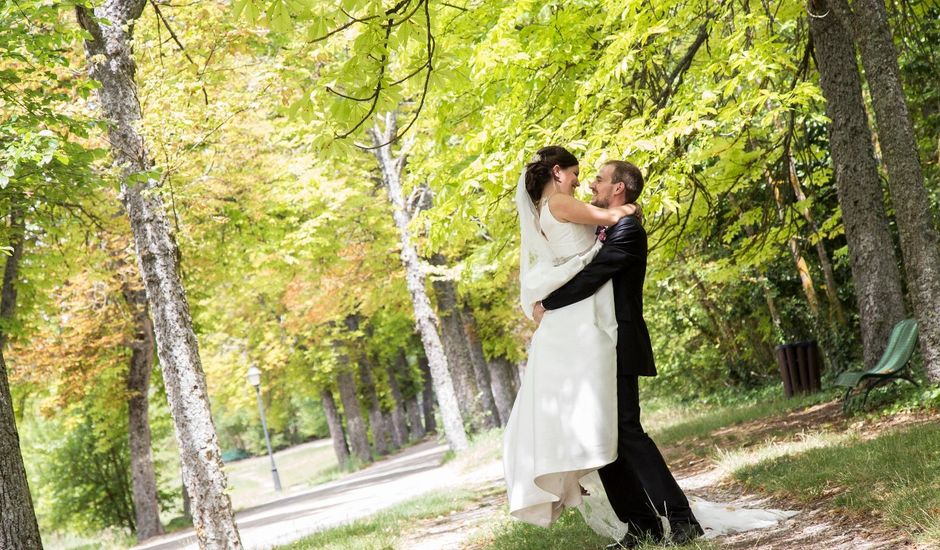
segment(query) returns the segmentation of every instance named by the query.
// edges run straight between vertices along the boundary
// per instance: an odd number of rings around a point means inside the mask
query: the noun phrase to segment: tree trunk
[[[0,342],[0,549],[34,550],[43,548],[32,501],[21,451],[12,400],[3,353],[8,336],[3,328],[13,317],[16,305],[18,273],[25,242],[23,213],[18,207],[10,215],[11,241],[12,253],[6,258],[0,301]]]
[[[135,78],[135,64],[131,50],[133,25],[146,4],[145,0],[107,0],[91,12],[85,7],[77,7],[78,22],[91,36],[85,43],[90,75],[101,84],[98,96],[103,113],[110,123],[108,135],[114,161],[121,169],[121,194],[124,207],[131,223],[140,269],[144,282],[153,322],[158,354],[182,459],[184,483],[191,493],[195,531],[202,549],[241,549],[242,545],[233,514],[216,433],[212,419],[206,385],[189,307],[179,274],[179,251],[172,235],[157,181],[147,173],[153,166],[142,137],[135,128],[141,118]]]
[[[122,283],[122,292],[134,315],[136,331],[126,385],[130,395],[128,402],[128,429],[132,492],[136,521],[136,534],[139,542],[164,533],[160,522],[156,480],[152,456],[151,432],[148,415],[149,403],[148,397],[154,352],[153,327],[148,313],[146,295],[143,289],[132,287],[128,280]]]
[[[782,321],[776,303],[774,296],[765,276],[762,275],[760,284],[762,291],[775,331],[775,338],[782,338]]]
[[[480,403],[484,411],[484,427],[488,429],[499,427],[501,423],[500,412],[495,402],[490,371],[483,350],[482,343],[478,335],[476,323],[472,310],[465,305],[461,312],[463,330],[480,394]]]
[[[424,387],[422,397],[422,413],[424,417],[424,429],[426,433],[436,433],[437,429],[434,411],[434,406],[435,394],[433,390],[432,378],[429,363],[426,357],[422,356],[418,358],[418,363],[422,373],[424,381]]]
[[[796,270],[800,278],[804,293],[816,326],[820,326],[820,318],[819,303],[814,284],[809,268],[801,249],[796,235],[792,235],[788,240],[788,247]],[[782,184],[774,180],[768,170],[765,174],[774,196],[778,218],[782,225],[786,225],[785,205],[781,188]],[[795,167],[787,151],[788,177],[792,187],[795,176]],[[834,363],[829,349],[821,343],[818,343],[820,350],[829,365],[833,365]],[[768,308],[773,316],[776,312],[769,291],[765,289],[765,298],[768,302]],[[769,358],[769,362],[773,361],[774,351],[764,342],[766,349],[766,354]],[[807,209],[804,217],[812,218]],[[817,244],[821,246],[821,241]],[[778,322],[775,317],[774,322]]]
[[[889,185],[894,207],[906,277],[913,307],[918,323],[920,347],[928,377],[934,383],[940,383],[940,254],[936,229],[933,222],[914,132],[899,73],[898,57],[883,0],[854,0],[853,5],[855,13],[846,26],[854,31],[872,100],[882,158],[887,169]],[[834,0],[840,12],[846,15],[849,9],[844,0]]]
[[[355,362],[358,367],[360,387],[368,405],[367,415],[372,436],[372,447],[376,455],[387,455],[389,451],[389,441],[390,435],[386,419],[381,407],[373,374],[373,366],[366,352],[362,349],[360,337],[357,336],[356,346],[357,352],[351,355],[351,360]],[[346,327],[350,334],[358,334],[361,318],[357,313],[346,316],[345,323]]]
[[[835,178],[850,256],[855,292],[859,307],[864,359],[867,368],[873,367],[883,352],[893,326],[906,316],[898,267],[886,217],[882,191],[872,148],[871,135],[863,102],[854,49],[846,29],[832,13],[826,0],[809,0],[809,22],[822,89],[826,99],[826,113],[830,120],[830,147]]]
[[[368,463],[372,461],[372,457],[366,427],[361,412],[357,394],[355,380],[351,372],[349,372],[348,357],[342,355],[340,370],[337,376],[337,383],[346,421],[348,439],[351,453],[363,463]]]
[[[372,364],[362,356],[358,362],[361,386],[364,392],[368,406],[368,414],[369,424],[372,435],[372,443],[375,454],[380,456],[387,455],[390,451],[390,435],[379,400],[372,371]]]
[[[94,16],[84,7],[77,7],[78,22],[91,36],[85,43],[90,75],[101,83],[98,94],[102,110],[110,123],[109,138],[115,163],[122,168],[122,200],[133,230],[138,258],[152,314],[159,356],[182,459],[185,487],[190,488],[194,509],[194,523],[201,548],[208,549],[242,547],[228,495],[220,450],[211,415],[205,380],[188,304],[179,274],[179,251],[172,236],[157,181],[144,174],[153,167],[145,145],[135,126],[141,117],[135,79],[135,65],[131,49],[133,24],[146,4],[143,0],[110,0],[94,9]],[[130,176],[136,176],[146,181],[133,181]]]
[[[192,523],[192,502],[190,496],[190,491],[186,488],[185,484],[185,480],[182,479],[182,463],[180,463],[181,473],[182,495],[182,499],[183,517],[190,523]]]
[[[410,399],[406,400],[404,404],[405,411],[408,419],[408,437],[409,441],[416,441],[421,439],[427,434],[416,395]]]
[[[397,448],[404,446],[408,439],[408,434],[406,412],[404,401],[398,380],[397,375],[407,368],[407,360],[404,353],[400,353],[397,359],[389,365],[387,372],[389,379],[390,390],[394,401],[394,405],[391,411],[392,436],[394,446]]]
[[[332,391],[328,388],[323,388],[320,393],[320,398],[325,414],[329,430],[337,460],[340,467],[345,467],[349,459],[349,452],[340,414],[337,408],[335,400]]]
[[[838,297],[838,287],[829,256],[826,250],[820,230],[808,207],[804,207],[800,210],[804,218],[810,226],[816,241],[815,246],[817,254],[826,284],[826,293],[831,315],[839,325],[845,325],[846,319],[841,303]],[[790,182],[797,201],[802,203],[807,198],[800,183],[796,168],[796,163],[791,153],[787,150],[788,173]]]
[[[426,292],[425,277],[416,252],[411,243],[409,220],[405,207],[400,178],[406,155],[393,158],[390,144],[397,131],[394,113],[385,116],[385,131],[381,131],[376,127],[373,131],[373,141],[377,147],[374,151],[380,167],[400,239],[401,249],[400,255],[406,272],[406,281],[412,300],[416,322],[428,360],[435,391],[442,416],[445,436],[451,449],[458,451],[467,449],[468,443],[456,394],[448,367],[448,363],[438,332],[438,321]]]
[[[457,304],[456,285],[452,279],[437,279],[432,282],[436,297],[441,330],[441,339],[447,359],[448,368],[451,374],[463,418],[476,429],[480,427],[485,414],[480,397],[481,392],[477,382],[463,324]],[[433,262],[436,265],[442,265],[442,258],[436,257]]]
[[[490,371],[494,400],[499,412],[500,423],[504,427],[508,422],[509,418],[515,398],[516,392],[512,370],[516,367],[504,357],[498,357],[488,362],[488,368]]]
[[[801,280],[801,285],[809,307],[813,317],[818,319],[819,315],[819,305],[814,283],[807,263],[802,255],[796,235],[791,235],[788,240],[788,248],[794,263],[795,268]],[[781,190],[781,186],[772,176],[769,171],[765,173],[767,181],[772,190],[774,197],[778,219],[783,225],[786,221],[785,207]]]

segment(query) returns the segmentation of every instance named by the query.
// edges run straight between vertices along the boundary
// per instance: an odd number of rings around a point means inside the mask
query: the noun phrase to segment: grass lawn
[[[558,521],[549,528],[545,529],[510,519],[508,515],[508,510],[504,509],[499,523],[488,531],[480,535],[467,547],[476,550],[566,550],[599,549],[612,542],[594,533],[587,525],[576,510],[567,510]]]
[[[282,487],[285,492],[326,482],[342,475],[330,442],[316,441],[275,452],[275,459]],[[269,457],[261,456],[228,463],[225,467],[233,507],[237,510],[245,509],[271,500],[280,496],[274,492]]]
[[[385,510],[373,516],[342,526],[322,531],[294,543],[280,548],[295,550],[383,550],[396,547],[396,542],[404,531],[412,524],[417,521],[444,515],[469,507],[475,502],[476,493],[468,490],[450,490],[430,493]]]
[[[733,474],[748,489],[765,491],[804,503],[813,504],[823,501],[851,513],[876,516],[887,525],[904,531],[933,544],[940,545],[940,425],[934,423],[898,430],[867,441],[853,440],[744,467]]]
[[[827,401],[832,398],[833,394],[824,392],[788,399],[783,396],[782,389],[780,394],[748,403],[706,407],[663,405],[656,403],[644,411],[642,420],[645,428],[659,445],[667,446],[698,437],[703,437],[718,429],[783,413]]]
[[[351,524],[325,530],[281,548],[285,550],[385,550],[393,548],[407,548],[400,544],[401,539],[418,521],[445,516],[474,507],[487,495],[487,491],[463,490],[430,493]],[[494,525],[477,530],[475,535],[460,547],[469,550],[599,550],[611,542],[590,530],[576,510],[569,510],[548,530],[510,519],[504,505]],[[716,546],[705,540],[690,545],[669,547],[678,550],[716,550]],[[656,545],[648,545],[647,548],[663,548]]]
[[[940,546],[940,426],[925,407],[901,407],[890,391],[866,413],[846,418],[832,392],[788,399],[769,390],[754,398],[730,405],[699,407],[653,402],[644,408],[644,424],[667,457],[697,457],[691,469],[725,468],[733,481],[745,490],[770,493],[807,506],[820,506],[857,516],[859,523],[880,525]],[[352,524],[321,532],[286,548],[335,550],[407,548],[410,541],[420,540],[428,525],[452,522],[461,530],[461,512],[477,510],[484,502],[493,506],[489,517],[465,526],[471,537],[460,546],[466,550],[587,550],[603,548],[609,541],[593,533],[576,510],[569,510],[548,530],[510,519],[499,488],[431,493]],[[501,429],[477,435],[468,451],[451,458],[458,472],[500,457]],[[921,410],[917,426],[898,425],[897,410]],[[688,550],[716,550],[719,545],[703,540],[681,548]]]
[[[577,510],[569,509],[562,516],[551,528],[545,529],[508,518],[508,511],[504,510],[503,520],[494,527],[480,534],[466,545],[466,550],[595,550],[602,549],[612,541],[596,534],[586,524]],[[717,546],[702,539],[688,545],[668,547],[677,550],[717,550]],[[663,548],[663,545],[647,544],[644,548]]]

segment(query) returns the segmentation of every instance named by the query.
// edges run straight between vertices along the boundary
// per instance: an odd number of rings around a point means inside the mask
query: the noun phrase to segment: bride
[[[505,431],[503,459],[511,516],[545,528],[557,519],[565,507],[578,506],[582,501],[581,477],[617,459],[617,431],[616,358],[617,324],[613,307],[613,288],[609,280],[594,295],[561,310],[546,313],[532,339],[522,383]],[[595,227],[611,225],[637,210],[634,204],[608,209],[587,204],[573,197],[578,184],[579,168],[577,158],[560,146],[543,147],[520,175],[515,198],[521,225],[520,293],[523,311],[530,319],[536,303],[569,280],[591,261],[601,245],[595,234]]]
[[[503,460],[511,516],[540,527],[549,527],[567,507],[578,506],[590,528],[624,545],[629,528],[616,515],[597,470],[618,459],[617,341],[618,331],[612,282],[608,280],[591,296],[561,308],[546,311],[532,339],[523,380],[504,433]],[[543,147],[520,175],[515,196],[521,232],[520,297],[523,311],[531,320],[536,304],[577,275],[598,253],[605,233],[595,236],[595,228],[614,225],[623,217],[637,213],[635,203],[605,209],[581,202],[573,196],[578,185],[579,168],[577,158],[560,146]],[[691,511],[709,536],[771,526],[792,513],[773,510],[751,510],[691,499]],[[618,502],[650,498],[644,494],[618,494]],[[670,521],[659,515],[663,538],[670,537]]]

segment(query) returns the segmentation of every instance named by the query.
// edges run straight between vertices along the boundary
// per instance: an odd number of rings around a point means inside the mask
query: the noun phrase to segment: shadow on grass
[[[734,477],[748,488],[764,490],[804,503],[827,501],[833,506],[861,514],[873,515],[888,525],[934,544],[940,544],[940,424],[933,423],[891,433],[866,441],[853,440],[828,447],[809,450],[800,454],[782,457],[742,468],[734,473]]]
[[[703,411],[687,410],[680,418],[687,418],[691,415],[691,419],[675,422],[668,422],[653,426],[650,431],[656,442],[661,445],[669,445],[694,438],[707,436],[714,430],[807,407],[828,401],[834,397],[835,393],[830,391],[787,399],[782,396],[768,400],[745,405],[738,404],[713,408]]]

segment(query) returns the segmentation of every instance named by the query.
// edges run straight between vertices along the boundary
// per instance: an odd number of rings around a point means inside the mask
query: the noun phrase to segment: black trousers
[[[618,458],[612,463],[600,468],[599,473],[610,503],[621,521],[631,526],[631,530],[641,534],[662,535],[662,524],[657,516],[666,516],[672,525],[687,523],[697,524],[686,497],[669,470],[659,450],[641,426],[638,386],[638,376],[618,376]]]

